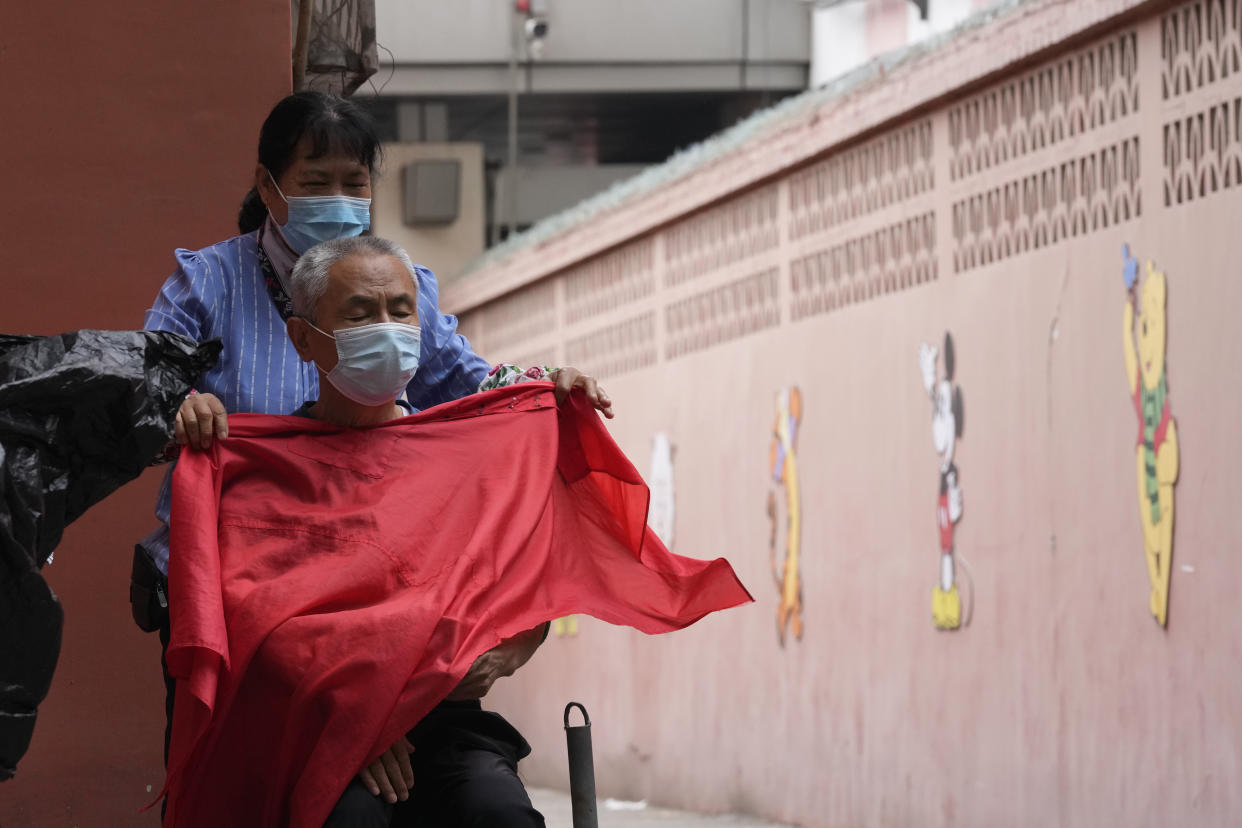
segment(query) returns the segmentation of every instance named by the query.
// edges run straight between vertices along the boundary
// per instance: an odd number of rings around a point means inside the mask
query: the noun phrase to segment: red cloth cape
[[[529,383],[476,395],[369,429],[348,429],[304,418],[232,414],[227,439],[181,455],[173,480],[170,576],[172,623],[167,665],[178,681],[167,782],[169,827],[246,824],[320,827],[349,781],[445,697],[482,652],[549,619],[580,613],[654,634],[686,627],[706,614],[752,600],[725,560],[699,561],[671,554],[646,526],[648,489],[580,393],[558,409],[548,383]]]

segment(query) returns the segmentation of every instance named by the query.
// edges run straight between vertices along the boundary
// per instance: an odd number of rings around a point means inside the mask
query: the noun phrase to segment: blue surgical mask
[[[323,373],[326,380],[345,396],[361,405],[373,406],[394,402],[402,393],[419,367],[421,351],[421,334],[419,326],[402,323],[377,323],[336,330],[331,335],[306,320],[313,329],[336,341],[338,361],[333,370]]]
[[[350,197],[341,195],[306,197],[286,197],[269,172],[269,177],[288,207],[288,221],[283,225],[278,225],[281,234],[292,249],[300,255],[319,243],[334,239],[358,236],[370,227],[370,199]]]

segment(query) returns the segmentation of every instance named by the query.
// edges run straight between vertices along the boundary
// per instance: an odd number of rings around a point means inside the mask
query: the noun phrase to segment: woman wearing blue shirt
[[[242,234],[197,251],[176,250],[177,267],[146,314],[144,328],[176,332],[198,341],[219,338],[225,344],[218,364],[204,375],[177,415],[175,436],[180,444],[206,449],[214,439],[227,437],[227,412],[289,414],[318,397],[319,377],[313,363],[302,362],[286,334],[286,322],[293,312],[285,285],[298,257],[321,240],[358,235],[369,230],[372,180],[379,154],[379,141],[370,118],[346,99],[315,92],[298,92],[277,103],[260,130],[255,186],[243,203],[238,224]],[[439,311],[435,274],[420,266],[417,271],[421,356],[418,370],[407,387],[406,399],[414,411],[475,393],[490,367],[456,330],[456,319]],[[471,774],[488,788],[486,824],[543,825],[516,777],[516,760],[530,750],[518,732],[473,701],[450,711],[454,726],[467,735],[481,727],[504,753],[472,765],[500,769]],[[407,746],[397,745],[360,774],[341,801],[329,825],[390,825],[392,803],[406,799],[412,782]],[[137,545],[135,567],[167,573],[171,471],[165,478],[155,509],[161,525]],[[566,368],[558,379],[558,392],[581,386],[598,409],[611,416],[610,404],[593,379]],[[455,812],[454,823],[470,825],[469,800],[478,800],[476,786],[464,802],[434,802],[435,809]],[[491,680],[473,670],[455,696],[483,695]],[[525,661],[542,638],[533,636],[517,644],[516,660]],[[144,629],[158,628],[167,647],[167,620],[153,620]],[[159,576],[151,578],[160,604],[167,604]],[[165,670],[170,723],[174,685]],[[138,618],[140,600],[131,593]]]

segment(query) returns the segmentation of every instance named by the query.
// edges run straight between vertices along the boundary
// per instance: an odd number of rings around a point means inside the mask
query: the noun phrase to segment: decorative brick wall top
[[[1013,65],[1053,53],[1081,36],[1129,12],[1168,5],[1150,0],[1011,0],[995,5],[953,31],[873,63],[821,89],[808,92],[752,119],[643,178],[628,195],[613,195],[535,228],[526,240],[487,255],[478,268],[442,291],[441,300],[446,312],[463,313],[662,226],[802,164],[882,126],[906,118],[910,112],[941,102],[957,91],[997,75]]]

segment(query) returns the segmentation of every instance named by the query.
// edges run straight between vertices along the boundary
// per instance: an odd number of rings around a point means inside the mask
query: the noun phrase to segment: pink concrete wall
[[[592,711],[600,793],[710,810],[744,810],[807,825],[1234,825],[1242,811],[1241,629],[1231,621],[1242,574],[1242,528],[1231,522],[1242,444],[1233,433],[1242,397],[1234,377],[1242,343],[1232,331],[1242,294],[1229,241],[1242,198],[1242,133],[1236,131],[1242,76],[1221,71],[1242,44],[1242,18],[1213,22],[1205,1],[1175,7],[1095,0],[1036,2],[844,101],[828,101],[659,190],[465,278],[445,298],[486,356],[571,363],[601,375],[620,412],[609,428],[644,471],[656,431],[675,444],[676,551],[696,557],[728,556],[758,601],[658,639],[584,619],[576,637],[553,637],[520,675],[497,686],[491,701],[524,729],[536,748],[524,771],[532,783],[566,784],[560,707],[576,698]],[[1168,382],[1181,453],[1168,629],[1151,619],[1135,482],[1135,419],[1122,356],[1122,245],[1168,274]],[[933,629],[930,596],[939,572],[935,509],[939,468],[917,356],[920,342],[938,343],[952,331],[966,417],[956,456],[965,504],[955,543],[974,590],[972,623],[952,633]],[[768,455],[778,390],[799,386],[805,407],[798,442],[803,518],[801,572],[805,630],[801,641],[777,642],[778,595],[769,564]],[[896,100],[925,108],[914,118],[895,116],[862,141],[836,147]],[[1097,39],[1066,52],[1055,45],[1098,22]],[[1036,57],[1018,74],[994,66]],[[988,77],[964,98],[950,91]]]
[[[174,247],[198,248],[235,233],[237,208],[252,176],[259,125],[272,105],[290,89],[288,2],[240,0],[187,4],[148,1],[122,4],[0,3],[0,76],[6,79],[5,101],[0,106],[0,155],[5,161],[5,198],[0,200],[0,331],[45,334],[81,328],[136,328],[174,264]],[[163,693],[157,636],[140,633],[129,617],[128,590],[133,543],[154,526],[152,510],[161,470],[153,470],[90,511],[67,531],[45,576],[65,605],[64,641],[55,680],[40,713],[32,744],[13,781],[0,783],[0,826],[9,827],[157,825],[157,814],[137,812],[162,786]]]

